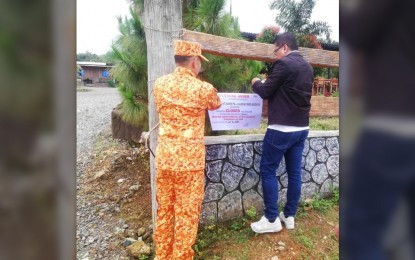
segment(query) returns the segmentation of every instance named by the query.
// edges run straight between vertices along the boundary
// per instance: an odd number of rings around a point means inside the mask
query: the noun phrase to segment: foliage
[[[308,236],[304,235],[298,235],[297,239],[299,243],[303,244],[306,248],[312,249],[314,246],[313,242],[312,241]]]
[[[316,212],[324,213],[333,208],[337,206],[338,206],[339,202],[340,192],[339,194],[339,189],[337,188],[332,187],[330,195],[328,197],[324,198],[319,197],[316,193],[313,198],[313,199],[300,203],[299,207],[299,211],[303,211],[302,212],[306,209],[312,209],[318,211]]]
[[[241,38],[238,20],[223,10],[225,6],[225,0],[210,0],[192,1],[185,1],[184,8],[183,19],[184,27],[193,30],[215,35],[238,39]],[[210,62],[204,64],[204,70],[200,75],[202,79],[207,81],[214,85],[220,92],[248,92],[250,85],[250,80],[257,75],[261,68],[261,63],[256,61],[222,57],[211,55],[206,55]]]
[[[88,51],[84,53],[79,53],[75,55],[77,56],[76,59],[78,61],[85,61],[98,62],[102,62],[102,60],[100,56],[92,53]]]
[[[76,74],[78,78],[81,73],[82,69],[82,68],[78,63],[76,66]]]
[[[201,73],[201,78],[211,83],[217,88],[219,92],[250,92],[250,80],[257,75],[260,70],[262,66],[260,62],[249,60],[245,60],[233,58],[226,58],[207,54],[206,57],[211,61],[203,65],[205,70],[205,71]]]
[[[144,105],[147,106],[148,99],[147,86],[147,62],[145,38],[144,30],[139,17],[143,10],[143,0],[130,0],[132,5],[130,11],[132,18],[130,19],[118,17],[119,25],[120,37],[112,47],[112,57],[114,58],[116,66],[111,72],[115,79],[122,84],[119,88],[123,100],[122,109],[122,118],[127,122],[136,125],[138,124],[147,126],[148,114],[143,112]],[[240,33],[238,20],[227,13],[223,11],[225,4],[225,0],[183,0],[182,5],[184,27],[188,29],[231,38],[240,38]],[[210,55],[206,55],[211,62],[203,64],[204,68],[199,77],[211,83],[221,92],[249,92],[250,80],[258,73],[261,68],[261,63],[256,61],[249,61],[238,59],[232,59]]]
[[[246,217],[242,217],[215,225],[208,225],[199,227],[199,230],[197,238],[196,243],[193,247],[195,252],[195,259],[206,259],[207,256],[211,257],[208,250],[210,248],[215,244],[221,242],[226,241],[232,244],[246,244],[249,240],[255,236],[250,227],[250,221]],[[219,259],[214,256],[213,260],[214,259]]]
[[[293,0],[273,0],[270,5],[270,8],[272,9],[279,10],[275,20],[284,30],[306,38],[311,36],[309,35],[314,35],[318,37],[323,37],[324,34],[326,38],[329,41],[331,30],[329,25],[327,22],[319,21],[310,21],[313,8],[314,8],[316,0],[303,0],[299,1]],[[313,41],[312,37],[308,41]],[[301,42],[302,40],[298,41]]]
[[[121,35],[112,46],[112,57],[114,58],[116,66],[110,72],[115,80],[119,82],[118,87],[119,92],[122,98],[122,111],[121,115],[123,120],[130,124],[137,126],[143,126],[146,130],[148,127],[148,116],[147,105],[148,101],[147,80],[147,52],[145,38],[144,28],[138,16],[133,7],[130,7],[131,19],[117,17]]]
[[[115,64],[116,58],[116,57],[112,51],[113,50],[111,50],[106,53],[102,55],[100,55],[100,59],[104,62],[108,64],[106,65],[111,65]]]
[[[246,214],[249,220],[252,220],[256,218],[257,217],[257,213],[255,207],[252,207],[246,211]]]
[[[278,26],[265,26],[257,36],[256,39],[257,42],[266,43],[274,43],[274,41],[275,35],[276,35],[280,32],[281,28]]]
[[[117,87],[117,83],[115,79],[110,79],[112,80],[108,80],[107,82],[109,86],[113,88]]]

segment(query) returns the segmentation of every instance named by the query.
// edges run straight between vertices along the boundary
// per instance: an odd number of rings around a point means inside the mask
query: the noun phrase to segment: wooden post
[[[149,129],[151,130],[158,122],[158,116],[154,102],[153,88],[155,79],[163,75],[173,72],[175,67],[174,59],[173,40],[178,39],[181,32],[182,27],[181,0],[144,0],[144,22],[146,38],[147,48],[148,78],[148,93],[149,105],[148,109],[149,117]],[[150,167],[152,195],[152,211],[153,223],[155,225],[157,204],[155,194],[155,176],[156,172],[155,167],[155,158],[150,153]],[[151,150],[155,152],[157,145],[157,136],[158,130],[156,129],[150,133],[149,141]]]

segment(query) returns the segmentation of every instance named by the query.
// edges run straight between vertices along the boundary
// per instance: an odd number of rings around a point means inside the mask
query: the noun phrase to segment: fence
[[[263,134],[253,135],[206,137],[205,142],[206,146],[205,195],[202,206],[201,223],[209,223],[231,219],[243,216],[253,206],[257,212],[262,212],[263,206],[261,178],[259,174],[259,169],[262,147]],[[339,131],[311,131],[305,143],[302,162],[302,191],[301,200],[312,197],[316,194],[324,196],[330,193],[332,187],[339,187]],[[279,202],[286,202],[288,179],[284,159],[276,172],[279,184]]]

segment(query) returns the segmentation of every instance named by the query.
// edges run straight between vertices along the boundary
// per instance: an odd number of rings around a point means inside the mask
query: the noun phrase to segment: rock
[[[206,146],[206,160],[215,160],[222,159],[226,158],[227,154],[227,152],[226,145],[208,145],[210,146]]]
[[[150,237],[151,239],[151,234],[152,232],[151,231],[147,231],[142,237],[142,240],[148,240],[146,239]]]
[[[339,147],[338,138],[336,137],[331,137],[333,138],[328,138],[326,141],[326,145],[328,150],[330,154],[338,154],[339,152]]]
[[[329,174],[327,170],[327,168],[325,164],[318,164],[313,168],[312,173],[312,177],[315,182],[319,184],[321,184],[328,178]]]
[[[325,139],[323,138],[311,138],[310,141],[310,146],[313,150],[318,151],[322,149],[325,145]]]
[[[285,247],[286,245],[284,242],[280,241],[279,240],[278,245],[281,246]]]
[[[223,164],[221,160],[217,160],[217,161],[210,162],[206,164],[206,174],[210,181],[215,182],[220,182],[220,173],[222,170],[222,164]]]
[[[98,172],[94,175],[93,180],[94,178],[94,180],[102,178],[107,172],[104,170],[102,170]]]
[[[129,187],[129,190],[132,191],[138,191],[140,186],[141,185],[136,184],[138,185],[133,185]]]
[[[138,241],[126,247],[126,249],[129,255],[133,256],[138,258],[143,255],[150,255],[151,253],[151,248],[145,242],[141,241]]]
[[[278,256],[274,256],[270,259],[273,260],[279,260]]]
[[[249,169],[251,170],[248,170],[241,182],[240,186],[242,191],[244,192],[250,189],[256,184],[257,184],[259,180],[259,176],[253,169]]]
[[[205,224],[212,224],[217,222],[217,206],[216,202],[209,202],[211,203],[206,203],[202,204],[202,207],[200,217],[200,221]]]
[[[216,183],[209,183],[205,189],[204,202],[208,202],[218,200],[222,198],[225,188],[222,184]]]
[[[262,154],[262,150],[263,142],[255,142],[254,144],[254,148],[257,153]]]
[[[285,249],[285,247],[281,246],[280,245],[277,249],[280,251],[286,250]]]
[[[126,247],[134,243],[135,242],[136,242],[138,241],[132,238],[126,238],[122,243],[123,246]]]
[[[87,242],[90,244],[91,243],[92,243],[97,240],[97,237],[89,237]]]
[[[254,168],[257,173],[261,172],[260,171],[260,167],[261,155],[255,154],[254,157]]]
[[[125,179],[121,178],[122,179],[118,179],[117,182],[120,183],[124,182]]]
[[[116,227],[115,230],[115,234],[120,234],[124,233],[125,230],[122,228]]]
[[[139,228],[137,232],[137,236],[140,237],[144,235],[146,231],[146,229],[142,227],[140,228]]]
[[[249,143],[245,143],[247,144],[241,144],[231,145],[229,148],[228,155],[229,153],[229,159],[232,164],[246,168],[250,168],[252,166],[253,160],[252,161],[253,155],[253,145]]]
[[[256,211],[258,214],[263,211],[264,207],[263,199],[262,198],[258,193],[253,190],[249,190],[243,194],[242,200],[243,202],[243,206],[245,213],[253,207],[254,207]]]
[[[132,158],[130,157],[126,157],[127,160],[132,161]]]
[[[235,191],[229,194],[228,194],[224,197],[222,199],[218,204],[218,219],[221,220],[227,220],[243,216],[242,201],[242,197],[240,192],[239,191]]]
[[[223,169],[222,178],[223,184],[224,184],[227,191],[230,192],[234,190],[238,187],[239,183],[243,176],[244,172],[243,168],[235,166],[227,162],[226,162]]]
[[[307,171],[310,171],[314,166],[316,162],[317,158],[316,152],[312,150],[311,149],[306,157],[305,162],[305,166],[304,166]]]

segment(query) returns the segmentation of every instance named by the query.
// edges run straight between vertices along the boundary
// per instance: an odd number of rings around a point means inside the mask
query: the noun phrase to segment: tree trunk
[[[146,36],[148,68],[148,93],[149,105],[148,109],[149,115],[149,130],[151,131],[158,122],[158,116],[154,102],[153,88],[155,79],[163,75],[173,72],[175,66],[174,59],[173,40],[178,39],[180,31],[182,28],[181,0],[144,0],[144,23]],[[156,174],[153,155],[150,152],[150,166],[152,194],[152,209],[153,223],[155,223],[157,206],[155,196],[155,174]],[[150,137],[149,141],[151,150],[155,152],[157,145],[157,136],[158,130],[156,129],[150,133]]]

